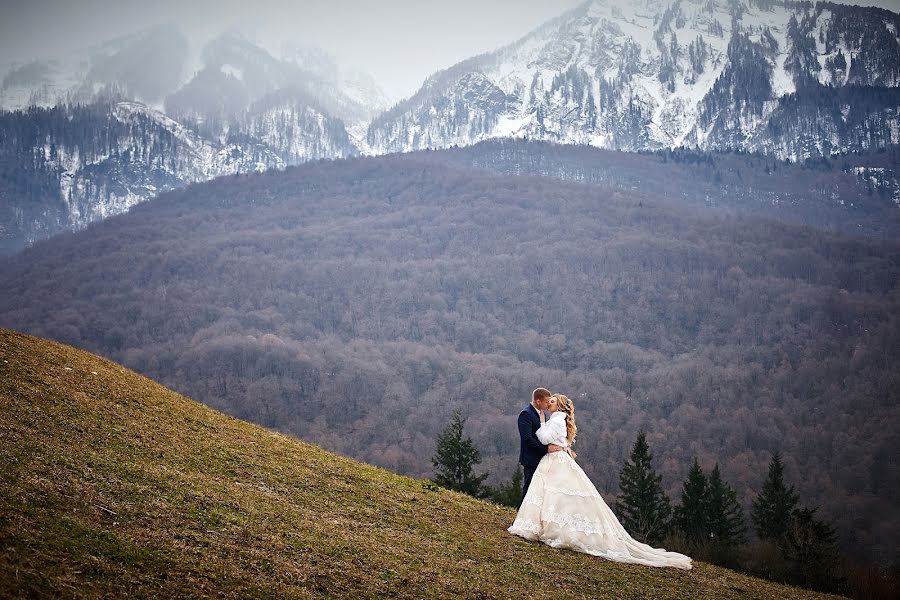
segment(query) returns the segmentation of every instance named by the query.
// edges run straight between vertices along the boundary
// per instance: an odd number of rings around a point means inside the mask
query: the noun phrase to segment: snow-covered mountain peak
[[[343,64],[332,54],[320,48],[309,47],[293,42],[283,43],[281,55],[282,59],[296,65],[339,88],[350,98],[369,109],[368,119],[389,107],[396,100],[385,92],[370,74]]]
[[[32,106],[52,106],[62,103],[90,103],[101,97],[127,97],[153,104],[160,103],[166,94],[183,82],[189,56],[188,40],[175,25],[160,25],[113,39],[54,58],[37,60],[22,64],[8,64],[0,72],[4,73],[0,91],[0,110],[14,110]]]
[[[797,158],[856,143],[840,130],[829,133],[824,145],[798,150],[770,140],[771,120],[783,118],[784,100],[815,85],[832,89],[861,85],[897,88],[900,71],[900,43],[893,32],[900,30],[899,16],[887,11],[822,3],[813,5],[767,0],[639,0],[628,3],[605,0],[593,0],[580,5],[500,50],[464,61],[430,77],[420,91],[374,121],[366,137],[375,153],[474,143],[491,137],[524,136],[567,143],[583,143],[628,150],[686,146],[757,149]],[[478,100],[488,88],[497,88],[485,101]],[[846,125],[834,122],[825,127],[843,129]]]
[[[298,90],[307,102],[313,102],[322,110],[349,123],[366,121],[389,105],[391,100],[370,76],[358,70],[346,68],[325,51],[308,48],[282,56],[273,53],[244,28],[227,30],[204,42],[188,39],[176,25],[162,25],[122,36],[60,57],[0,66],[0,110],[17,110],[32,106],[52,107],[64,103],[86,104],[112,98],[138,101],[164,110],[177,119],[186,116],[201,122],[232,118],[266,95],[288,89]]]

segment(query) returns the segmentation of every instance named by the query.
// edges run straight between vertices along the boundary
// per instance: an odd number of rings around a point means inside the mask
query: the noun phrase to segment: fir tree
[[[706,504],[707,508],[707,530],[715,544],[727,547],[734,547],[742,542],[747,530],[743,510],[737,501],[735,490],[722,480],[718,463],[713,468],[708,480]]]
[[[707,479],[696,457],[687,477],[683,484],[680,505],[675,507],[673,517],[673,524],[685,537],[689,542],[698,543],[707,537],[707,492],[708,484]]]
[[[510,482],[501,485],[495,488],[487,488],[486,493],[487,497],[494,503],[515,508],[519,505],[521,498],[521,491],[523,483],[524,473],[521,465],[518,465]]]
[[[840,555],[835,543],[835,532],[829,524],[815,517],[818,508],[811,509],[804,507],[793,511],[784,539],[784,551],[787,559],[792,566],[791,573],[791,582],[799,586],[826,591],[842,592],[843,581],[840,575],[839,563]]]
[[[652,456],[643,431],[640,431],[629,459],[620,473],[620,486],[621,492],[615,506],[618,515],[622,524],[630,534],[640,541],[650,544],[659,543],[668,531],[671,512],[670,502],[661,486],[661,477],[656,474],[651,465]]]
[[[793,485],[789,489],[784,482],[783,473],[784,467],[779,453],[775,453],[770,463],[767,478],[759,495],[752,505],[751,518],[758,537],[763,540],[768,540],[779,543],[783,540],[789,526],[791,517],[798,505],[798,496],[794,491]]]
[[[479,497],[484,494],[483,481],[488,477],[487,473],[478,476],[473,473],[473,466],[481,462],[480,452],[469,437],[463,437],[463,429],[465,421],[461,416],[461,409],[456,409],[452,414],[450,423],[438,436],[437,451],[432,460],[435,472],[434,482],[445,488]]]

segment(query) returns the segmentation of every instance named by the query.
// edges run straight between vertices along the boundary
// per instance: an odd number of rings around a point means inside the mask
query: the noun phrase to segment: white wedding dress
[[[539,464],[513,524],[507,531],[533,541],[540,541],[553,547],[573,550],[620,562],[633,563],[657,567],[672,567],[691,570],[691,560],[688,556],[651,547],[635,540],[625,530],[582,469],[566,451],[545,454]],[[536,434],[542,443],[567,447],[565,414],[558,410],[550,416]]]

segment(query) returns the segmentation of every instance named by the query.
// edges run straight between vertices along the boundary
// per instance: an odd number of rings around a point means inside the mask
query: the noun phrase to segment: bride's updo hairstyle
[[[571,448],[574,441],[577,431],[574,414],[574,405],[571,399],[564,395],[560,394],[556,394],[555,397],[557,401],[557,410],[564,413],[566,416],[567,442]],[[574,452],[570,452],[574,456]]]

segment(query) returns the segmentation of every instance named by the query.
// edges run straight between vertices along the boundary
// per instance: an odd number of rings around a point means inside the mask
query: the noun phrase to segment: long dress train
[[[620,523],[583,470],[566,451],[547,454],[539,464],[513,524],[507,531],[533,541],[539,541],[556,548],[564,548],[589,554],[615,561],[659,567],[672,567],[691,570],[691,558],[681,554],[653,548],[632,538]],[[555,412],[537,433],[542,442],[565,446],[565,422],[563,413]]]

